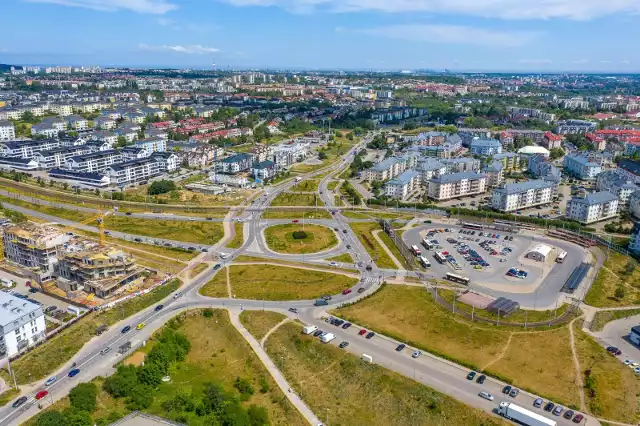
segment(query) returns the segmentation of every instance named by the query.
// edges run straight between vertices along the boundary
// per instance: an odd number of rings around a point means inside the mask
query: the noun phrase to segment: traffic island
[[[330,228],[324,226],[312,224],[292,223],[272,226],[265,229],[264,232],[265,241],[269,250],[282,254],[307,254],[323,252],[338,246],[338,239],[336,233]]]

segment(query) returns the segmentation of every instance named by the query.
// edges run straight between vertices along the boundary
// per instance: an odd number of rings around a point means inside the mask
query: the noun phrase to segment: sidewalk
[[[249,344],[283,392],[291,402],[305,418],[310,424],[314,426],[322,424],[321,422],[298,395],[291,391],[291,387],[282,374],[258,342],[246,329],[239,319],[239,311],[236,309],[229,309],[230,318],[231,322],[241,334]]]

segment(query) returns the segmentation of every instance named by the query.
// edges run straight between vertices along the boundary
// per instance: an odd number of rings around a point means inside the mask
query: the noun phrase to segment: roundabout
[[[330,228],[322,225],[293,223],[270,226],[264,229],[264,238],[268,249],[274,252],[282,254],[313,254],[327,251],[334,248],[338,245],[338,238],[335,232]]]

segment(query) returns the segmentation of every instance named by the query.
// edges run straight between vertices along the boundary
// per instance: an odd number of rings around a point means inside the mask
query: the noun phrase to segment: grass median
[[[261,217],[264,219],[296,219],[300,220],[307,219],[331,219],[332,215],[327,211],[321,208],[319,209],[287,209],[267,208]]]
[[[596,312],[591,326],[591,331],[600,331],[604,329],[605,325],[612,321],[615,321],[621,319],[625,319],[636,315],[640,315],[640,309],[630,309],[626,310],[600,311]]]
[[[229,297],[227,285],[227,270],[228,266],[225,267],[218,270],[215,276],[202,287],[200,291],[201,294],[209,297],[220,298],[225,298]]]
[[[289,192],[284,192],[280,194],[272,201],[271,206],[277,207],[278,206],[322,206],[323,203],[318,194],[299,193]]]
[[[294,300],[306,300],[315,299],[325,295],[333,295],[341,292],[345,289],[354,286],[359,280],[340,274],[284,266],[266,265],[230,265],[230,279],[232,294],[237,298],[246,299],[279,301]],[[220,284],[216,280],[216,284],[206,285],[201,289],[201,294],[211,297],[218,297]]]
[[[325,259],[328,261],[332,261],[346,263],[354,263],[353,259],[351,255],[347,253],[343,253],[343,254]]]
[[[229,248],[239,248],[243,245],[244,241],[244,237],[243,232],[244,227],[243,223],[239,222],[235,222],[237,223],[234,223],[235,235],[233,239],[226,245]]]
[[[320,182],[320,180],[303,180],[292,187],[291,190],[293,192],[299,191],[302,192],[314,192],[318,191]]]
[[[266,245],[273,251],[285,254],[303,254],[315,253],[327,250],[338,245],[338,240],[336,234],[331,228],[313,224],[307,224],[298,223],[294,224],[286,224],[270,226],[264,230]]]
[[[302,335],[300,325],[288,322],[275,331],[267,340],[265,347],[272,360],[282,369],[286,378],[299,395],[321,419],[329,417],[328,424],[337,425],[403,426],[426,425],[440,425],[457,426],[482,425],[486,426],[503,424],[503,422],[407,378],[376,365],[364,363],[356,357],[332,345],[323,345],[311,336]]]
[[[376,222],[367,222],[365,223],[350,223],[349,225],[369,254],[379,268],[388,268],[395,269],[396,265],[381,246],[373,235],[373,231],[382,229]]]

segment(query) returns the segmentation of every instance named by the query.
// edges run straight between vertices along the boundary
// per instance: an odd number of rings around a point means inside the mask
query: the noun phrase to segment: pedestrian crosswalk
[[[372,286],[378,284],[380,280],[379,277],[367,276],[365,276],[361,278],[361,283],[364,285]]]

